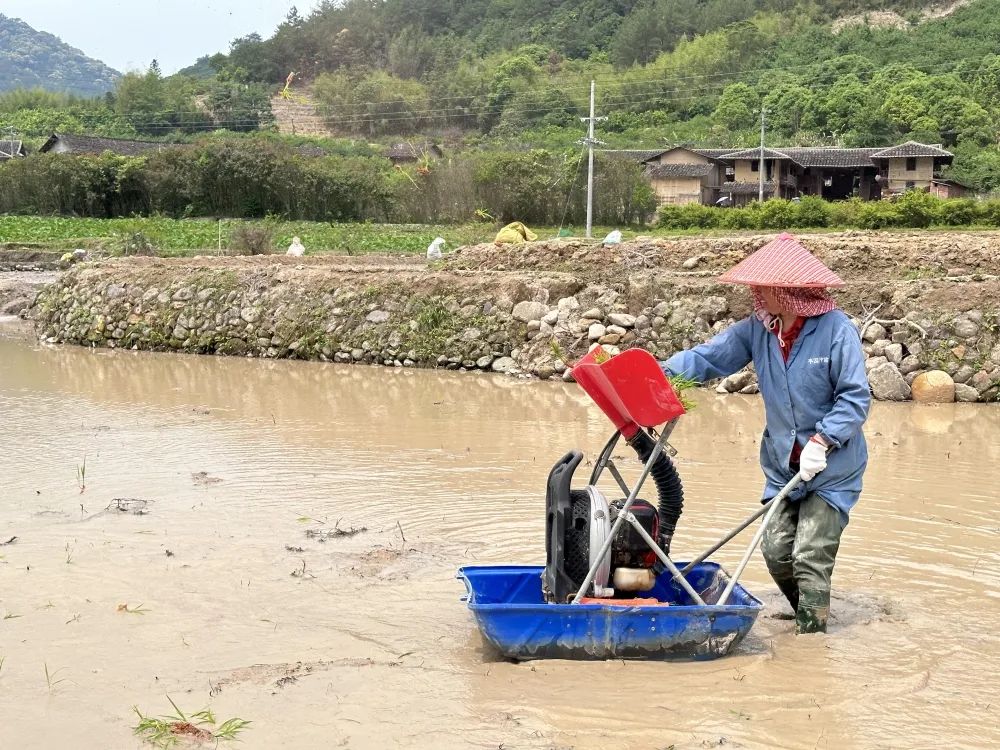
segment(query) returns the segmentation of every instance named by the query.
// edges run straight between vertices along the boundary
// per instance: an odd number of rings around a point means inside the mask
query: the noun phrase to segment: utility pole
[[[759,170],[759,202],[764,202],[765,165],[765,159],[764,154],[765,144],[765,125],[766,109],[762,106],[760,115],[761,115]]]
[[[589,116],[580,120],[588,123],[588,136],[577,143],[588,146],[588,175],[587,198],[586,238],[591,238],[592,234],[593,202],[593,183],[594,145],[604,145],[601,141],[595,140],[595,123],[608,119],[604,117],[595,117],[595,83],[592,79],[590,89],[590,105]]]

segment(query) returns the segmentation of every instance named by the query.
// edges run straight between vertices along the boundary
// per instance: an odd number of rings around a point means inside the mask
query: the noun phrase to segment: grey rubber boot
[[[830,592],[810,589],[801,589],[796,614],[796,634],[826,633],[830,604]]]

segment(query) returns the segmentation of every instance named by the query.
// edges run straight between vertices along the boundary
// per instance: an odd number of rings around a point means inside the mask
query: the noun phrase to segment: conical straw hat
[[[758,250],[717,279],[724,283],[741,284],[753,286],[767,286],[811,288],[841,287],[846,285],[842,279],[808,251],[796,238],[789,234],[783,233],[774,240]]]

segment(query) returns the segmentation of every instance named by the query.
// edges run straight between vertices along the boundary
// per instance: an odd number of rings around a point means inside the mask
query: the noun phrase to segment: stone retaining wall
[[[99,346],[418,367],[492,371],[549,378],[565,375],[567,366],[597,342],[612,351],[642,346],[661,359],[709,338],[749,312],[746,291],[703,280],[680,279],[654,272],[633,273],[616,280],[592,281],[571,273],[435,270],[414,263],[361,267],[321,261],[295,262],[283,258],[166,260],[142,258],[75,266],[41,294],[30,312],[44,341]],[[889,400],[909,400],[913,381],[927,370],[943,370],[954,378],[958,400],[997,400],[1000,389],[1000,327],[996,310],[937,311],[907,308],[908,294],[894,294],[889,288],[863,334],[874,396]],[[752,393],[757,389],[752,371],[722,381],[722,391]],[[868,304],[843,298],[844,309],[861,319]]]

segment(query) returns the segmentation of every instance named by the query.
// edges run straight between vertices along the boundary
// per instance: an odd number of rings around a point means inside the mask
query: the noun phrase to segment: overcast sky
[[[304,17],[320,0],[0,0],[0,13],[21,19],[38,30],[54,34],[70,45],[122,72],[134,69],[145,69],[153,58],[157,59],[164,73],[171,73],[194,62],[199,56],[228,50],[230,40],[256,31],[266,38],[284,18],[293,4]]]

